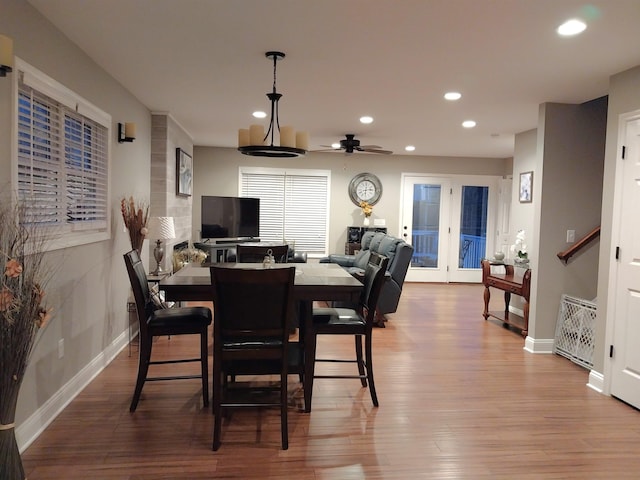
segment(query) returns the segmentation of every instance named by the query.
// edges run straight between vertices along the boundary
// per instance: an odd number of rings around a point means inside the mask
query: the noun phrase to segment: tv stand
[[[261,240],[257,237],[245,237],[241,238],[237,238],[203,239],[203,241],[194,246],[207,252],[208,256],[207,262],[212,263],[222,263],[227,261],[227,253],[229,249],[234,248],[239,244],[243,243],[256,242]]]

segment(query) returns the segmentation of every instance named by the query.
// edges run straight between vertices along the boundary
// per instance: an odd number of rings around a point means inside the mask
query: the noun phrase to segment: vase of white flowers
[[[526,238],[524,230],[519,230],[516,236],[515,243],[511,247],[511,252],[515,254],[514,261],[515,266],[521,266],[528,269],[529,260],[526,242]]]

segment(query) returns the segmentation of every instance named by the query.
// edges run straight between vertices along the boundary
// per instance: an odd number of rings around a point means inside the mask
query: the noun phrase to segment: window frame
[[[101,145],[104,149],[99,156],[99,181],[96,185],[103,188],[104,201],[99,200],[80,205],[91,206],[99,205],[98,209],[100,220],[81,221],[65,221],[57,224],[39,227],[47,239],[47,250],[54,250],[109,240],[111,236],[112,211],[111,206],[112,127],[111,116],[90,102],[28,63],[16,57],[12,89],[13,111],[11,125],[11,183],[14,203],[19,200],[19,151],[20,79],[24,78],[23,82],[36,92],[53,100],[60,106],[55,113],[63,113],[60,137],[62,149],[58,157],[63,163],[56,168],[63,173],[64,179],[52,184],[61,190],[62,199],[55,204],[67,211],[78,211],[70,206],[67,198],[75,195],[71,180],[67,180],[66,176],[69,171],[75,170],[71,164],[71,156],[64,152],[65,140],[65,118],[76,121],[80,118],[83,129],[90,131],[92,126],[102,127],[97,134],[103,132]],[[66,110],[68,117],[63,114]]]
[[[309,258],[320,258],[327,255],[329,244],[329,235],[331,192],[331,170],[281,168],[246,166],[239,167],[238,182],[238,188],[239,196],[252,196],[244,194],[243,181],[244,175],[258,175],[283,176],[283,191],[286,191],[287,177],[323,177],[326,181],[326,202],[322,205],[312,205],[316,208],[322,208],[325,212],[325,222],[323,228],[323,247],[322,251],[307,251]],[[308,201],[312,204],[318,200],[311,197]],[[283,229],[286,230],[286,218],[283,224]],[[262,213],[261,214],[261,231],[263,226]],[[263,240],[261,232],[261,240]],[[297,244],[295,248],[299,248]]]

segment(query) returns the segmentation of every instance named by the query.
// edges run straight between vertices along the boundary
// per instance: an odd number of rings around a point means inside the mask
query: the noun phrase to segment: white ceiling
[[[238,129],[255,122],[250,113],[270,108],[265,94],[272,89],[273,65],[263,54],[270,49],[286,52],[286,58],[278,64],[277,87],[282,96],[279,123],[310,132],[312,150],[339,140],[347,133],[355,133],[363,144],[375,144],[403,155],[406,144],[416,145],[415,155],[512,157],[514,134],[537,127],[538,105],[545,102],[581,103],[607,94],[609,76],[640,64],[640,0],[594,0],[588,3],[577,0],[28,0],[34,6],[153,112],[168,112],[190,133],[196,145],[236,147]],[[575,16],[589,23],[586,32],[574,38],[560,38],[554,31],[560,23]],[[464,97],[456,103],[443,101],[444,92],[457,89]],[[462,120],[475,119],[477,127],[470,130],[461,128]],[[359,117],[366,114],[376,119],[372,125],[360,125]]]

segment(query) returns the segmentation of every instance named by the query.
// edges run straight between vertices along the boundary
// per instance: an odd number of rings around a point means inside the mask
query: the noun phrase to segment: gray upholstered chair
[[[379,232],[366,232],[361,241],[361,250],[355,255],[343,255],[333,254],[320,260],[321,263],[336,263],[344,267],[354,276],[362,277],[372,252],[376,252],[388,258],[387,273],[387,280],[383,285],[377,307],[378,314],[383,315],[396,311],[401,294],[403,285],[413,254],[413,247],[401,239]]]

